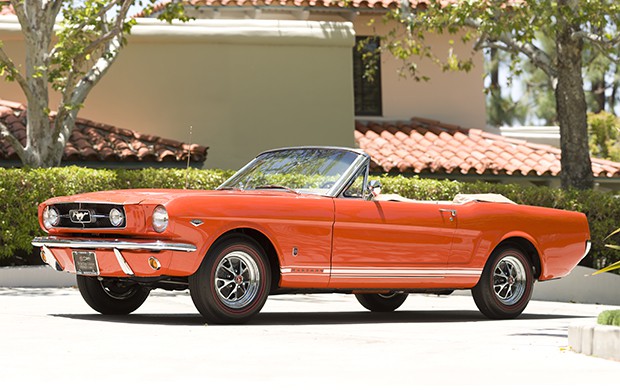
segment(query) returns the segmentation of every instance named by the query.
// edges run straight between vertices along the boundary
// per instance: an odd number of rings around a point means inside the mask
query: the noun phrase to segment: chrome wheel
[[[253,302],[259,291],[260,279],[260,274],[258,265],[255,259],[249,254],[243,251],[234,251],[229,253],[219,261],[216,267],[215,274],[215,288],[218,299],[226,306],[233,309],[240,309]]]
[[[527,280],[527,274],[522,262],[514,256],[507,256],[500,259],[496,264],[493,275],[493,289],[497,298],[505,305],[512,305],[519,301],[523,296],[526,290]]]

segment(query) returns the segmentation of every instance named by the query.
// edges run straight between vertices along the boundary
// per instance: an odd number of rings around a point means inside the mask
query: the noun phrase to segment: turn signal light
[[[148,262],[148,263],[151,268],[155,270],[159,270],[161,268],[161,264],[157,258],[153,257],[149,257]]]

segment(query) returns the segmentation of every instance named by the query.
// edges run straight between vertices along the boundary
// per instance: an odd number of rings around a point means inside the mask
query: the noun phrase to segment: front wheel
[[[521,314],[529,302],[533,287],[533,272],[530,262],[524,253],[516,247],[505,246],[496,249],[483,269],[480,281],[472,290],[472,295],[477,306],[484,315],[492,319],[508,319],[515,318]]]
[[[392,292],[394,293],[382,294],[355,294],[356,298],[361,305],[367,309],[374,312],[390,312],[395,310],[403,304],[409,294],[405,293],[400,293]]]
[[[221,324],[236,324],[246,322],[261,310],[268,296],[271,283],[271,277],[270,268],[264,250],[251,238],[243,236],[232,236],[214,246],[208,253],[196,273],[189,277],[189,286],[192,299],[196,307],[208,323]]]
[[[83,298],[89,306],[101,314],[110,315],[126,315],[138,309],[144,302],[150,293],[150,289],[133,282],[116,279],[89,277],[77,275],[77,282],[78,288]]]

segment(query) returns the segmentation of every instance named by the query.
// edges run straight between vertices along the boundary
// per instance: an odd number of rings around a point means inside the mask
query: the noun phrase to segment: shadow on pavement
[[[355,312],[273,312],[260,313],[248,323],[241,326],[259,326],[306,325],[337,325],[395,323],[443,323],[493,321],[488,319],[477,311],[432,310],[434,311],[398,311],[390,313]],[[199,314],[133,314],[125,316],[106,316],[98,314],[52,314],[51,316],[78,320],[148,325],[175,325],[188,326],[205,325],[205,321]],[[589,318],[588,316],[533,314],[523,314],[518,318],[511,321],[581,318]]]

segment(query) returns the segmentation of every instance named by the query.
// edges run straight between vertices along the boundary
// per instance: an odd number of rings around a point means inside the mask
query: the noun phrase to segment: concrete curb
[[[76,286],[76,278],[73,274],[57,271],[48,266],[25,266],[23,267],[4,267],[0,268],[0,287],[52,287],[56,288],[63,287],[71,287]]]
[[[620,361],[620,327],[616,326],[600,325],[582,325],[580,326],[569,326],[568,335],[569,347],[575,352],[602,358],[613,360]]]

